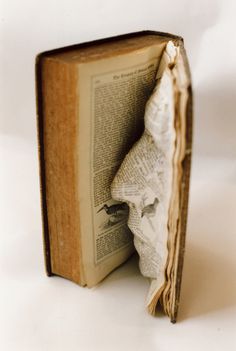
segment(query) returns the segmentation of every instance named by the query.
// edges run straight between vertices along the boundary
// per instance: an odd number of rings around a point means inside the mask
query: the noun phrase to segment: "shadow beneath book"
[[[235,214],[236,178],[235,163],[230,159],[218,159],[206,157],[193,159],[192,182],[189,212],[189,218],[186,251],[184,263],[183,278],[183,282],[181,292],[179,316],[178,321],[212,313],[225,313],[224,309],[236,307],[236,292],[235,229]]]
[[[235,268],[227,257],[214,252],[209,248],[193,246],[187,247],[184,270],[182,290],[179,315],[178,321],[218,311],[226,308],[236,306],[236,279],[235,281],[236,272]]]
[[[109,275],[105,277],[103,281],[102,281],[95,287],[94,288],[98,287],[100,288],[111,285],[115,285],[120,284],[120,281],[123,281],[127,279],[137,279],[137,277],[146,280],[146,279],[141,276],[139,269],[139,258],[137,252],[135,251],[132,255],[132,256],[128,258],[125,262],[112,271]]]

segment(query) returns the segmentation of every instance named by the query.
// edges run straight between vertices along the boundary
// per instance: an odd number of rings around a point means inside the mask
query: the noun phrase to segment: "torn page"
[[[141,273],[146,277],[150,278],[151,283],[147,299],[147,306],[156,304],[166,284],[165,275],[165,271],[168,254],[167,244],[168,238],[168,218],[172,188],[173,172],[173,158],[175,147],[176,134],[175,127],[175,113],[174,84],[171,69],[175,63],[176,58],[178,54],[178,48],[170,41],[166,46],[157,73],[157,84],[146,106],[144,119],[145,121],[145,130],[141,138],[132,148],[125,158],[114,179],[111,187],[112,197],[116,200],[128,203],[130,211],[129,214],[128,225],[134,236],[134,244],[140,258],[139,264]]]

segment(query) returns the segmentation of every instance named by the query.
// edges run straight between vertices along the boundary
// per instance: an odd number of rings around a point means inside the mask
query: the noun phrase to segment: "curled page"
[[[174,80],[172,70],[178,56],[178,47],[175,46],[171,40],[166,45],[156,76],[157,82],[156,86],[146,105],[144,120],[145,122],[145,130],[140,140],[136,142],[125,158],[114,179],[111,186],[111,192],[114,199],[122,202],[126,202],[129,206],[129,212],[128,225],[134,236],[134,244],[140,258],[139,264],[141,273],[146,277],[150,278],[151,283],[147,299],[147,305],[150,313],[155,313],[155,307],[166,285],[166,269],[168,254],[168,228],[169,212],[172,193],[173,173],[173,160],[175,149],[176,134],[175,123],[175,91]]]

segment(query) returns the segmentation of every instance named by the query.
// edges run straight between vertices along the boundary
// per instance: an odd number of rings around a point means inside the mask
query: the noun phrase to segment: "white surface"
[[[236,349],[236,210],[236,139],[235,96],[236,88],[235,1],[181,1],[175,2],[167,1],[104,1],[13,1],[0,2],[1,68],[0,74],[1,120],[1,191],[0,206],[1,226],[0,265],[0,348],[5,351],[59,350],[159,350],[209,350]],[[152,318],[144,310],[144,301],[149,285],[139,274],[135,260],[131,261],[113,273],[97,288],[90,290],[81,288],[63,279],[45,277],[43,264],[40,215],[34,92],[34,60],[36,53],[55,47],[146,28],[178,33],[184,36],[191,64],[195,86],[195,152],[191,190],[188,235],[179,321],[176,325],[171,325],[166,317]]]

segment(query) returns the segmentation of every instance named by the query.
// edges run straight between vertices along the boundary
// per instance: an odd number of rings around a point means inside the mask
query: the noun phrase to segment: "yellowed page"
[[[79,97],[79,125],[78,165],[80,177],[79,182],[80,222],[81,229],[82,257],[85,281],[89,287],[96,284],[115,268],[127,259],[133,253],[133,237],[127,225],[128,211],[128,205],[111,199],[110,185],[123,159],[135,141],[141,136],[144,126],[143,120],[145,104],[153,89],[158,66],[165,44],[163,42],[147,48],[140,49],[131,53],[78,65],[79,75],[78,91]]]

